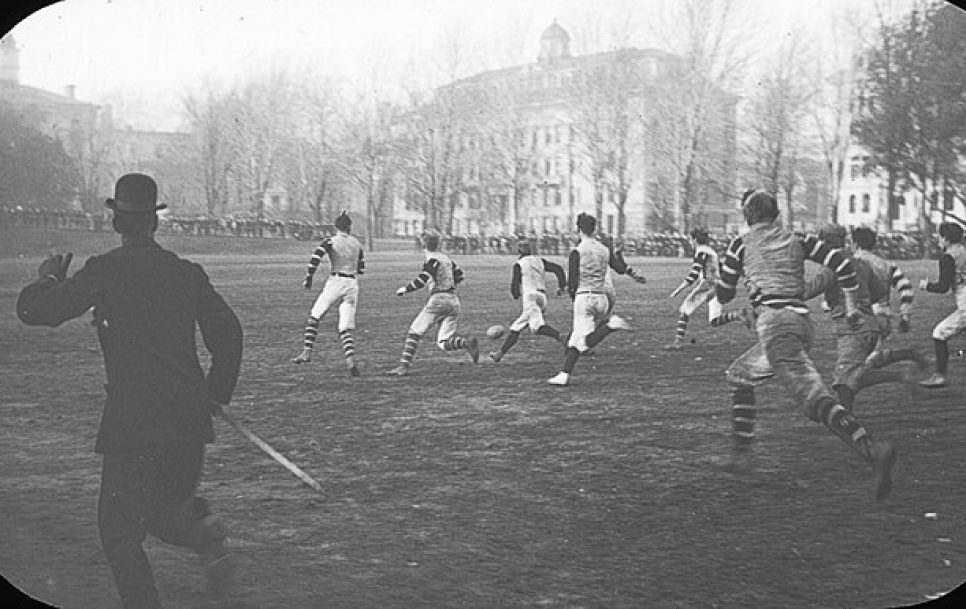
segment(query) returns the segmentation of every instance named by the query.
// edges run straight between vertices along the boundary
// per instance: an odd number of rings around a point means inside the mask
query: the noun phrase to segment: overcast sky
[[[11,30],[20,48],[20,82],[59,92],[69,83],[77,86],[77,97],[96,102],[125,99],[123,111],[142,106],[154,109],[147,114],[161,127],[172,128],[170,110],[186,92],[207,77],[227,82],[261,66],[310,64],[322,72],[341,75],[361,87],[376,64],[393,75],[429,59],[446,33],[458,30],[465,45],[478,51],[471,60],[482,67],[498,67],[514,55],[506,46],[516,38],[526,61],[535,60],[540,32],[555,19],[573,35],[593,17],[611,21],[633,4],[645,19],[655,0],[113,0],[64,0],[29,16]],[[748,0],[767,27],[765,33],[777,36],[794,28],[808,28],[821,37],[829,21],[842,11],[843,0]],[[640,26],[633,47],[658,46]],[[580,40],[573,41],[574,52],[602,49],[582,49]],[[870,5],[873,0],[852,0],[851,4]]]

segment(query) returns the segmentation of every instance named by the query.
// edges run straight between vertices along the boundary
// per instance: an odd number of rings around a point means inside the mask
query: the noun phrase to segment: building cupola
[[[571,38],[565,29],[557,23],[555,18],[553,23],[545,29],[540,39],[540,51],[538,57],[538,63],[547,63],[572,57],[569,48]]]

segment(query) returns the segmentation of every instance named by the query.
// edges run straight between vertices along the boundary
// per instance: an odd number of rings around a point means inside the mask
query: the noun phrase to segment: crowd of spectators
[[[160,215],[159,233],[193,234],[203,236],[229,236],[251,238],[290,238],[302,240],[317,240],[335,233],[334,225],[287,218],[278,218],[248,212],[220,217]],[[566,255],[576,244],[576,234],[560,233],[531,233],[494,235],[474,234],[443,235],[441,244],[445,251],[460,254],[515,254],[520,240],[528,241],[533,252],[545,255]],[[113,231],[108,215],[62,210],[50,210],[39,208],[0,206],[0,226],[13,226],[46,229]],[[686,235],[676,232],[649,232],[614,240],[614,245],[622,247],[626,256],[692,257],[693,247]],[[892,259],[915,259],[923,257],[924,244],[928,241],[929,257],[937,259],[939,252],[934,240],[925,240],[921,233],[893,232],[879,234],[878,248],[884,257]],[[709,245],[722,253],[735,234],[711,233]],[[414,237],[398,237],[413,240],[415,249],[422,249],[422,235]]]

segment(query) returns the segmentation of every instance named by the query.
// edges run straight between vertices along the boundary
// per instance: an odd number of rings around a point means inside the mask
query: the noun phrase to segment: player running
[[[932,334],[934,345],[936,364],[935,373],[919,383],[924,388],[940,388],[946,386],[946,374],[949,356],[948,349],[948,339],[966,330],[966,247],[963,243],[963,228],[956,223],[946,222],[939,225],[939,242],[944,251],[938,262],[941,276],[937,282],[930,282],[926,279],[921,279],[920,288],[932,293],[942,294],[952,290],[955,296],[956,310],[936,325]]]
[[[752,322],[750,313],[745,310],[723,312],[721,303],[715,298],[715,285],[718,278],[720,266],[717,252],[709,245],[709,234],[706,228],[693,228],[690,235],[694,249],[693,261],[689,273],[670,295],[672,299],[690,286],[694,286],[680,306],[676,332],[673,342],[665,346],[665,350],[681,350],[690,318],[690,316],[699,308],[707,302],[710,325],[713,329],[734,321],[742,321],[750,330]]]
[[[566,278],[562,267],[539,256],[532,254],[530,243],[522,240],[518,245],[519,259],[513,264],[510,291],[515,300],[522,298],[522,311],[520,316],[511,323],[508,334],[502,346],[488,355],[493,362],[499,362],[517,342],[522,331],[527,328],[536,335],[549,336],[558,342],[561,338],[559,331],[545,322],[544,317],[548,302],[546,291],[545,273],[550,272],[556,276],[558,285],[557,296],[562,295],[567,287]]]
[[[845,247],[846,229],[839,225],[829,225],[820,230],[818,237],[830,247],[841,250],[845,257],[850,258],[856,274],[857,286],[854,297],[856,308],[860,315],[857,321],[846,319],[843,291],[837,282],[835,273],[826,267],[807,282],[803,299],[807,300],[815,296],[824,295],[825,308],[835,324],[837,347],[837,356],[832,387],[844,407],[853,410],[856,394],[863,388],[887,382],[907,382],[906,378],[880,369],[868,362],[887,328],[876,318],[874,304],[888,298],[890,284],[888,279],[883,279],[866,261],[848,253]],[[905,360],[921,362],[921,357],[912,349],[890,351],[889,363]]]
[[[567,346],[563,368],[557,375],[547,381],[551,384],[561,386],[567,385],[580,354],[594,347],[614,330],[630,330],[630,326],[620,317],[612,313],[612,303],[617,295],[607,293],[606,278],[608,268],[613,268],[616,273],[629,275],[641,284],[647,281],[625,264],[621,256],[616,256],[612,250],[593,236],[596,226],[596,218],[581,212],[576,222],[579,233],[579,244],[571,251],[568,262],[568,292],[574,303],[573,312],[573,327]]]
[[[430,292],[430,296],[423,308],[413,321],[409,329],[402,353],[400,363],[397,367],[389,371],[390,375],[403,376],[409,373],[420,339],[433,325],[438,324],[437,344],[440,349],[446,351],[466,349],[475,364],[479,358],[478,340],[474,337],[465,337],[456,334],[458,317],[460,310],[460,300],[455,288],[464,278],[463,271],[446,255],[438,251],[440,239],[438,234],[430,234],[425,237],[425,262],[419,275],[408,284],[396,290],[396,295],[401,297],[426,285]]]
[[[891,333],[892,323],[890,296],[892,289],[896,290],[900,299],[898,330],[906,333],[910,328],[914,292],[912,284],[906,277],[901,268],[885,260],[873,252],[878,238],[875,231],[867,227],[858,227],[852,230],[853,254],[854,259],[863,261],[869,265],[877,278],[886,286],[886,291],[878,301],[872,303],[872,309],[879,326],[879,338],[875,349],[869,356],[866,363],[872,368],[881,368],[902,360],[915,360],[921,368],[925,365],[923,358],[917,350],[909,348],[884,348],[883,343]]]
[[[291,361],[297,364],[310,362],[321,319],[331,307],[338,306],[339,317],[338,332],[348,369],[352,377],[360,377],[360,372],[355,360],[355,346],[352,333],[354,329],[358,298],[358,288],[357,275],[364,274],[365,264],[362,244],[350,233],[352,220],[345,210],[335,220],[336,235],[323,239],[311,256],[303,283],[304,289],[311,289],[314,276],[324,256],[328,255],[330,262],[330,275],[312,308],[305,328],[302,352]]]
[[[809,420],[822,423],[873,467],[876,501],[886,499],[892,487],[891,472],[896,459],[896,451],[888,441],[876,440],[824,384],[809,355],[814,331],[803,297],[806,283],[804,263],[806,259],[822,264],[833,271],[842,290],[845,319],[853,323],[860,316],[856,303],[857,278],[851,261],[813,235],[799,237],[778,223],[778,202],[772,195],[760,190],[744,192],[741,208],[750,230],[729,244],[716,289],[717,299],[724,305],[734,298],[739,278],[744,274],[751,286],[750,299],[759,312],[756,325],[758,343],[738,358],[725,373],[732,387],[734,452],[725,467],[731,471],[741,471],[750,468],[750,448],[754,437],[755,401],[754,388],[774,374],[800,404]]]

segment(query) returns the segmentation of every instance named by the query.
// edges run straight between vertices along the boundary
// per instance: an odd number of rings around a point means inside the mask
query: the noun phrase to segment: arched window
[[[866,193],[862,195],[862,213],[868,213],[870,210],[871,199],[870,194]]]

